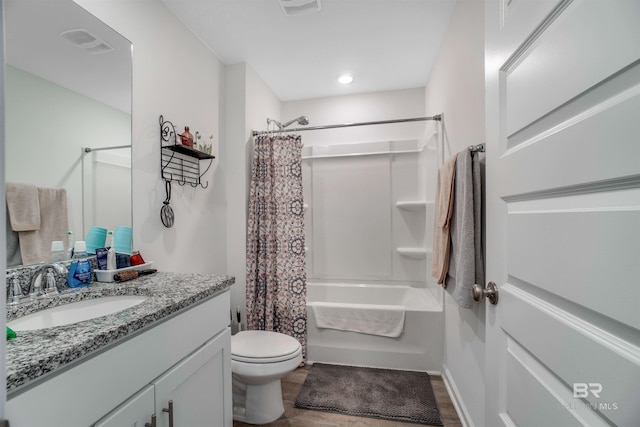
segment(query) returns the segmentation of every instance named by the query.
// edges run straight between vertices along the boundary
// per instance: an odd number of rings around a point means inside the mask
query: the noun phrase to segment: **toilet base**
[[[284,412],[284,408],[282,398],[281,383],[279,379],[263,384],[255,385],[250,385],[244,384],[233,378],[233,419],[250,424],[266,424],[276,420],[281,417]]]

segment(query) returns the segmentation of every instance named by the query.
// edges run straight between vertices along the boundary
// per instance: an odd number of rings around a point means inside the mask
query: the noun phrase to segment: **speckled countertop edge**
[[[17,332],[18,338],[6,342],[6,389],[9,396],[42,377],[68,365],[131,334],[189,306],[212,296],[229,288],[236,280],[230,276],[160,272],[123,283],[93,283],[87,287],[70,291],[52,298],[42,298],[36,303],[28,303],[13,307],[7,306],[7,321],[46,308],[77,301],[104,296],[127,295],[142,295],[150,297],[138,305],[113,314],[69,325],[38,330]]]

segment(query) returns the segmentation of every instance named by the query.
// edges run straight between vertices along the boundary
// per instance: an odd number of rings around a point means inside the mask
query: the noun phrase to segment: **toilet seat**
[[[300,343],[294,338],[284,334],[270,331],[241,331],[231,337],[231,359],[238,362],[262,364],[263,363],[275,363],[285,361],[296,358],[302,351]]]

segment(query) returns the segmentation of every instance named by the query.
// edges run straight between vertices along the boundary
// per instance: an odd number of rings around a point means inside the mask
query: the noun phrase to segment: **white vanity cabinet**
[[[94,425],[94,427],[127,427],[131,426],[138,427],[143,427],[147,423],[151,424],[153,413],[154,415],[154,389],[153,385],[149,385],[137,394]]]
[[[150,385],[121,405],[97,423],[93,427],[115,427],[152,425],[152,415],[155,414],[157,427],[170,426],[169,419],[173,418],[173,426],[209,426],[214,427],[231,425],[230,413],[225,407],[227,397],[225,393],[231,386],[226,352],[229,348],[225,345],[231,337],[228,329],[165,373]]]
[[[151,415],[155,414],[158,427],[169,427],[168,402],[173,401],[173,421],[175,426],[201,426],[232,427],[231,375],[229,312],[230,303],[229,290],[220,294],[189,307],[128,338],[124,338],[105,350],[73,365],[62,372],[43,380],[33,387],[8,399],[5,414],[12,427],[90,426],[105,427],[143,427],[151,424]]]

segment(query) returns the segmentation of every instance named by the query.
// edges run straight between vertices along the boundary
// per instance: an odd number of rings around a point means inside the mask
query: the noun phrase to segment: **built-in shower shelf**
[[[401,247],[398,247],[396,250],[398,254],[406,257],[418,259],[425,259],[427,254],[427,253],[431,251],[424,248]]]
[[[396,207],[403,210],[410,211],[424,211],[427,205],[432,205],[435,203],[431,201],[396,201]]]

